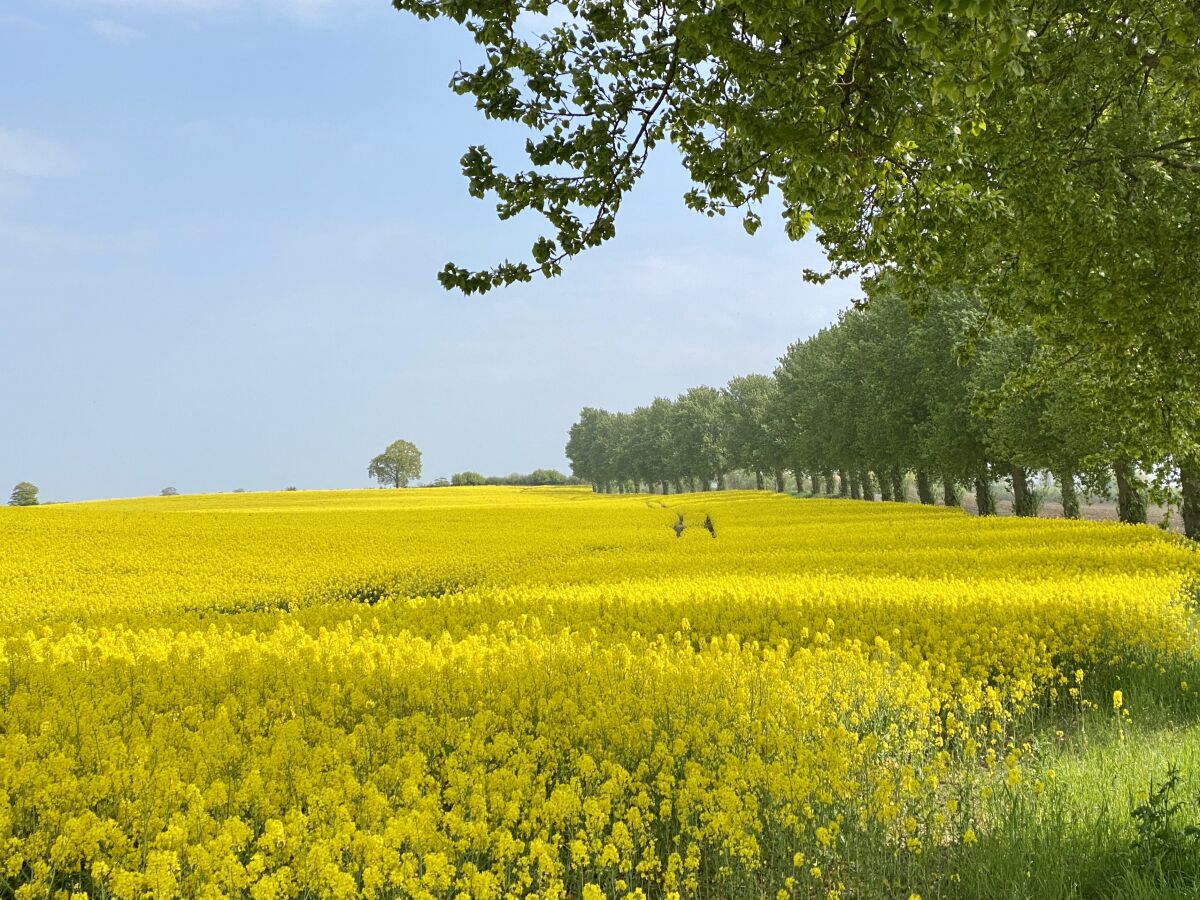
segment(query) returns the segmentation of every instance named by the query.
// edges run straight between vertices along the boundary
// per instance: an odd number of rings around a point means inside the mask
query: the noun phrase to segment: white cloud
[[[92,31],[101,38],[111,43],[120,44],[129,44],[144,37],[144,33],[136,29],[122,23],[106,19],[93,19],[90,24]]]
[[[0,247],[10,246],[29,251],[39,251],[60,252],[73,249],[77,246],[73,238],[57,230],[27,223],[0,221]]]
[[[19,183],[13,179],[6,179],[0,175],[0,201],[24,199],[30,196],[31,192],[28,184],[24,182]]]
[[[33,19],[26,16],[9,13],[0,13],[0,27],[11,28],[41,28],[40,23]]]
[[[53,178],[70,176],[77,172],[78,165],[72,154],[56,141],[22,130],[0,127],[0,180],[12,178]]]

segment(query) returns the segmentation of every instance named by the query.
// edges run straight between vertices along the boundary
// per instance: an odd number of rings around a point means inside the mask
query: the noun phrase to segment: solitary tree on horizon
[[[23,481],[14,486],[9,502],[9,506],[29,506],[38,505],[38,489],[34,484]]]
[[[368,468],[368,474],[382,485],[390,485],[396,488],[407,486],[410,479],[420,478],[421,472],[421,453],[415,445],[405,440],[397,440],[388,446],[386,450],[371,461]]]

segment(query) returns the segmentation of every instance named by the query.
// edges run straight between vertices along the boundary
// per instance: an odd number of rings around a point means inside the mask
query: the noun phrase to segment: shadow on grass
[[[1200,735],[1193,705],[1186,725],[1164,719],[1146,725],[1095,709],[1087,714],[1078,733],[1041,752],[1024,785],[998,793],[984,810],[977,845],[948,845],[928,860],[921,897],[1051,898],[1200,898]]]

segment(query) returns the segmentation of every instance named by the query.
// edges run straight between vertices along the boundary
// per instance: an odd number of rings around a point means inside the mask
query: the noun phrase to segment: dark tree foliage
[[[430,486],[512,486],[533,487],[575,485],[586,484],[587,482],[573,476],[568,476],[555,469],[541,468],[528,473],[512,473],[502,476],[486,476],[474,471],[466,471],[454,474],[448,479],[439,479]]]
[[[11,493],[9,501],[9,506],[31,506],[39,504],[38,494],[40,490],[33,484],[26,481],[22,481],[15,485]]]
[[[371,460],[368,467],[368,474],[382,485],[389,485],[396,488],[405,487],[411,479],[419,478],[421,474],[421,454],[417,447],[409,441],[395,440],[384,451]]]

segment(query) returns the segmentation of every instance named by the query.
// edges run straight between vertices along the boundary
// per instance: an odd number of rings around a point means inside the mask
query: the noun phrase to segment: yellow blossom
[[[296,492],[160,498],[0,510],[0,873],[15,896],[69,896],[81,879],[110,897],[440,896],[481,898],[727,895],[734,885],[818,879],[797,893],[853,894],[856,880],[843,848],[881,829],[916,855],[960,821],[1003,781],[1019,786],[1025,723],[1057,686],[1081,692],[1085,668],[1117,672],[1192,655],[1183,587],[1198,574],[1194,552],[1157,531],[1045,520],[972,519],[953,509],[798,499],[760,492],[601,496],[584,489],[479,488],[395,491]],[[713,517],[719,538],[692,527],[674,537],[678,513],[688,522]],[[780,847],[796,847],[787,873],[764,871]]]

